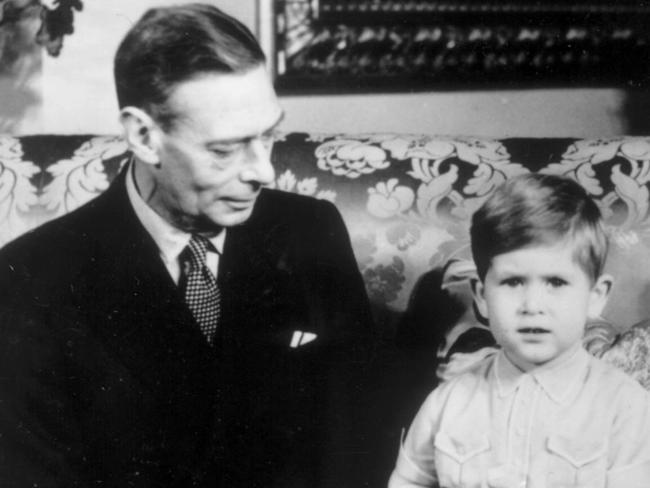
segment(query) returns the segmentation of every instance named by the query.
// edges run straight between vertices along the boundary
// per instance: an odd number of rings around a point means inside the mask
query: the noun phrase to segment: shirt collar
[[[531,377],[537,382],[551,399],[557,403],[561,404],[565,403],[571,399],[571,394],[576,391],[577,384],[582,381],[587,371],[589,355],[582,347],[577,347],[568,356],[559,358],[526,373],[522,371],[510,361],[502,349],[495,359],[495,373],[499,395],[503,397],[512,394],[526,377]]]
[[[147,231],[152,237],[160,251],[162,257],[165,262],[172,262],[177,260],[180,254],[188,244],[192,234],[183,231],[173,226],[153,210],[143,199],[140,195],[136,187],[134,176],[134,163],[132,159],[127,170],[126,184],[127,194],[133,208],[138,218]],[[225,240],[226,231],[224,229],[216,235],[207,238],[213,245],[218,254],[222,254]]]

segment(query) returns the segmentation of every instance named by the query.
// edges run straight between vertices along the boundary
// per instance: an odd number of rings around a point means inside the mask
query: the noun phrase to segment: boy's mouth
[[[550,333],[550,331],[546,329],[535,327],[523,327],[525,328],[520,328],[517,330],[519,333],[528,334],[539,334]]]

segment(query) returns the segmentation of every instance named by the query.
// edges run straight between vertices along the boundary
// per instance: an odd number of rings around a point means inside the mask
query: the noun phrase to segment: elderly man
[[[108,190],[89,204],[18,239],[0,250],[0,486],[5,487],[191,487],[312,487],[345,484],[345,466],[354,465],[360,450],[351,424],[372,334],[368,303],[344,225],[333,204],[263,188],[275,180],[270,158],[273,134],[284,115],[264,67],[264,55],[248,28],[211,5],[190,4],[149,10],[130,30],[116,52],[114,71],[124,133],[133,157]]]

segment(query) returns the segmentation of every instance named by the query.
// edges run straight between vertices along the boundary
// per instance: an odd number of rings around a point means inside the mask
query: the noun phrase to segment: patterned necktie
[[[207,339],[208,343],[212,344],[217,328],[220,315],[220,293],[216,278],[206,265],[206,254],[209,249],[213,249],[212,243],[200,235],[193,235],[188,245],[180,255],[183,275],[181,279],[181,286],[184,290],[184,297],[193,315]]]

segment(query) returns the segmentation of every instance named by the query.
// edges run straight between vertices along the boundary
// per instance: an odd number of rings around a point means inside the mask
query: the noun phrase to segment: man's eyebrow
[[[275,122],[268,128],[262,132],[258,134],[236,138],[228,139],[223,139],[213,140],[209,141],[206,145],[208,146],[222,144],[234,144],[238,143],[247,142],[256,138],[260,136],[266,135],[274,131],[281,123],[285,117],[285,113],[286,112],[282,111]]]

